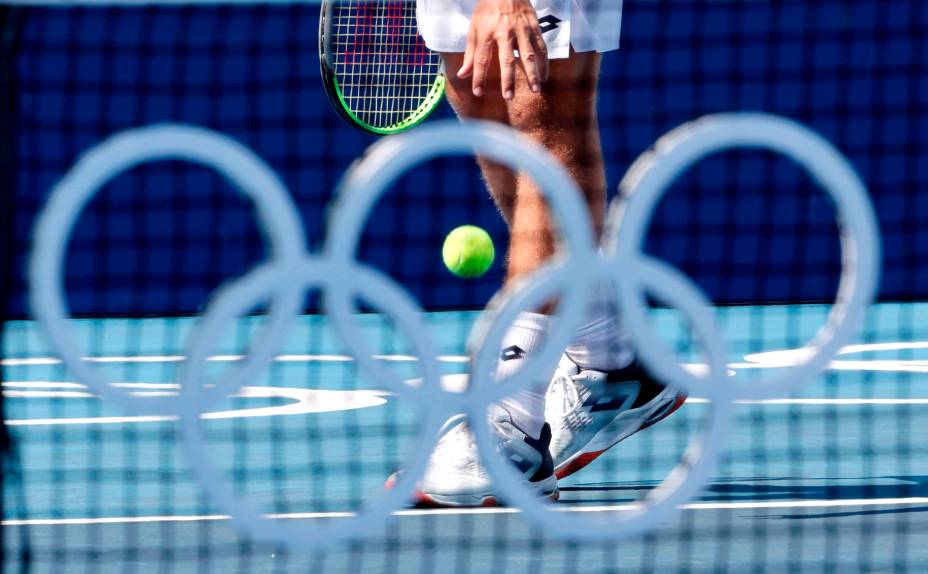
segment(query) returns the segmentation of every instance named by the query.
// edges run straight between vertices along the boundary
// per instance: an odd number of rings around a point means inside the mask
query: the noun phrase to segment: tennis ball
[[[475,278],[484,275],[495,261],[495,249],[491,238],[486,231],[478,227],[470,225],[465,225],[456,228],[449,233],[444,242],[442,252],[444,262],[449,271],[460,278]]]

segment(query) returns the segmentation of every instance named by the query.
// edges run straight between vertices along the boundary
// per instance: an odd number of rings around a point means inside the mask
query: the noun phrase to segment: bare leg
[[[449,82],[446,91],[446,97],[458,116],[462,118],[487,120],[509,125],[509,114],[507,104],[503,98],[499,88],[498,67],[496,67],[496,76],[490,84],[492,86],[482,98],[477,98],[472,94],[467,80],[460,80],[452,75],[448,77]],[[507,224],[511,226],[513,216],[516,184],[515,176],[511,170],[497,163],[478,157],[478,161],[489,191]],[[457,70],[460,66],[464,54],[444,54],[445,68],[449,70]]]
[[[487,119],[507,124],[544,146],[565,166],[578,183],[586,197],[596,239],[601,231],[606,200],[605,173],[595,109],[596,79],[598,75],[601,57],[598,53],[574,53],[569,59],[550,61],[550,78],[539,93],[533,93],[523,72],[517,72],[515,96],[511,101],[504,100],[500,91],[498,78],[489,78],[485,95],[478,99],[472,94],[470,81],[449,76],[447,96],[458,115],[465,118]],[[511,281],[532,272],[554,253],[555,235],[545,202],[534,182],[522,175],[514,176],[509,169],[481,159],[481,167],[496,202],[510,226],[511,241],[507,262],[507,280]],[[446,69],[459,69],[463,54],[444,54]],[[498,70],[498,66],[490,66],[490,70]]]
[[[470,80],[462,80],[450,75],[446,95],[460,117],[491,120],[507,124],[543,146],[565,166],[581,187],[590,210],[594,238],[598,241],[604,217],[605,201],[605,174],[595,110],[596,83],[601,59],[599,54],[585,53],[549,62],[550,78],[539,93],[533,92],[524,72],[517,67],[514,96],[510,101],[503,98],[498,77],[488,78],[483,98],[474,96]],[[485,160],[479,161],[491,193],[510,227],[510,243],[507,261],[507,284],[537,270],[555,252],[556,232],[547,204],[535,182],[523,174],[513,174],[509,169]],[[530,435],[538,437],[544,424],[545,395],[550,380],[546,379],[499,402],[509,414],[514,424]],[[551,306],[547,305],[535,313],[523,313],[504,338],[503,350],[517,349],[517,359],[537,347],[547,331]],[[502,379],[519,368],[522,360],[509,360],[504,351],[496,375]],[[463,60],[463,54],[444,54],[445,69],[457,70]],[[497,74],[499,67],[491,63],[489,70]]]

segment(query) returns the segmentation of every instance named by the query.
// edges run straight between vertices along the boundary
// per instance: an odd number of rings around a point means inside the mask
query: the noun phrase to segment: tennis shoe
[[[554,460],[556,478],[560,479],[579,471],[619,442],[667,417],[683,405],[687,397],[685,393],[659,383],[649,376],[637,361],[620,370],[608,372],[580,368],[565,354],[562,358],[547,392],[545,417],[552,430],[551,453]]]
[[[416,490],[416,502],[418,506],[462,507],[494,506],[500,503],[490,476],[479,460],[477,448],[472,434],[466,422],[462,418],[450,421],[449,428],[440,439],[431,457],[426,471]],[[496,450],[520,471],[526,483],[542,497],[554,500],[558,498],[557,480],[553,471],[553,460],[550,454],[551,428],[545,423],[539,439],[534,439],[515,426],[506,410],[493,406],[488,421],[499,440]],[[386,481],[389,489],[397,478],[395,474]]]

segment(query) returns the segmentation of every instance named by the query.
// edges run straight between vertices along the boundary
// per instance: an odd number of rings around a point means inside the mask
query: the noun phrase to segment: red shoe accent
[[[677,397],[673,405],[663,416],[644,425],[639,430],[643,430],[650,427],[659,422],[667,418],[676,411],[683,406],[688,397],[688,394],[681,394],[677,396]]]
[[[415,508],[438,508],[442,507],[442,506],[422,492],[416,490],[414,493],[415,500],[414,505]]]
[[[585,453],[579,456],[564,467],[554,473],[559,480],[576,472],[588,465],[605,452],[605,450],[601,451]]]

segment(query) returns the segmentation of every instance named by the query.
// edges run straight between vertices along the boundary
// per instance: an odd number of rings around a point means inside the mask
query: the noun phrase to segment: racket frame
[[[333,52],[330,48],[332,35],[328,33],[332,7],[340,2],[337,0],[324,0],[321,6],[319,29],[319,58],[322,78],[325,92],[331,104],[342,119],[359,130],[376,135],[391,135],[406,131],[418,125],[428,118],[442,100],[444,95],[446,80],[443,70],[437,74],[428,94],[424,97],[417,108],[402,121],[386,126],[375,126],[361,119],[349,106],[338,81],[333,60]]]

